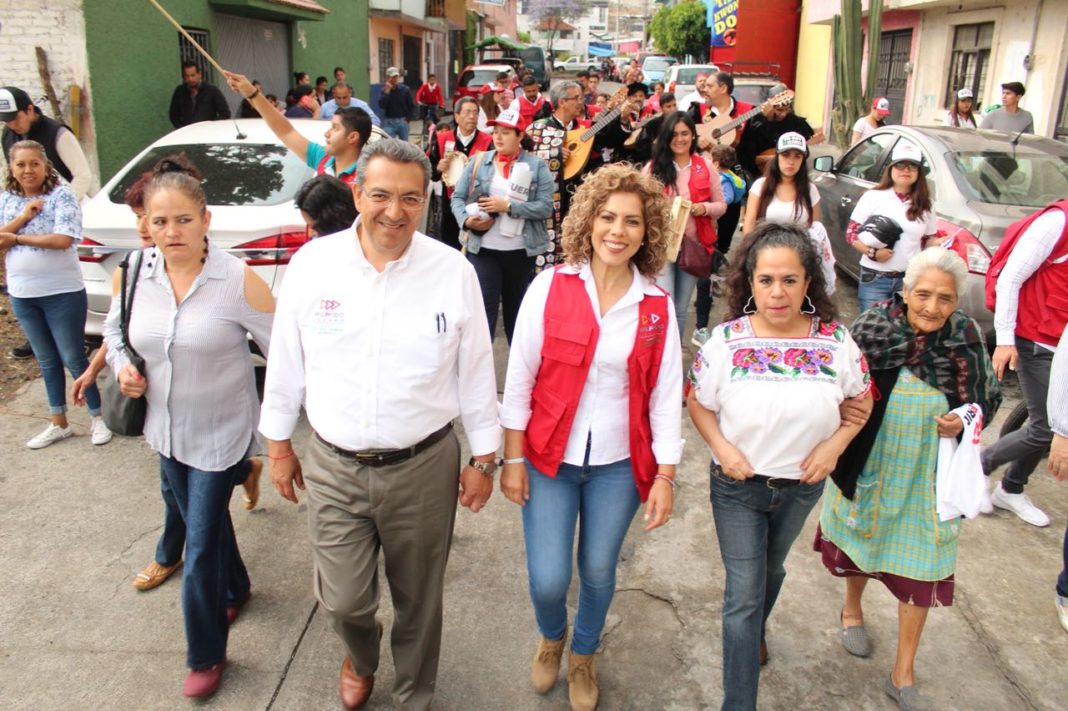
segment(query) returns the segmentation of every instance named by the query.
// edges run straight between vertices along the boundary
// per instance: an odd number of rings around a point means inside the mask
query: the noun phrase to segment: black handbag
[[[102,414],[105,424],[113,433],[126,436],[142,436],[147,408],[146,400],[143,396],[135,399],[122,394],[116,373],[112,373],[101,391],[102,407]],[[120,327],[124,349],[131,364],[144,376],[145,372],[145,360],[131,347],[128,332],[130,315],[144,253],[140,252],[127,293],[127,285],[129,266],[129,254],[120,264],[121,271],[120,312]]]

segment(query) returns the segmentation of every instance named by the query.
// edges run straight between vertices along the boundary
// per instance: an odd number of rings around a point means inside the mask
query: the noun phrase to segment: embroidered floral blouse
[[[748,316],[717,326],[694,360],[690,375],[697,401],[718,415],[719,426],[725,438],[745,455],[758,475],[785,478],[801,478],[801,464],[816,445],[830,437],[840,425],[839,406],[842,400],[864,394],[870,389],[870,378],[866,361],[844,325],[834,321],[824,322],[814,318],[808,336],[795,338],[764,338],[755,335]]]

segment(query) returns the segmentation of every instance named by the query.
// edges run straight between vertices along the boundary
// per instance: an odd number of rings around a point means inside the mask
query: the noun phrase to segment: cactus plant
[[[866,113],[874,92],[878,63],[879,41],[883,0],[870,0],[868,20],[869,37],[866,82],[861,84],[861,61],[864,39],[861,29],[862,8],[860,0],[840,0],[841,13],[833,17],[832,34],[834,65],[835,99],[831,114],[833,141],[840,146],[848,146],[851,135],[851,128],[856,119]]]

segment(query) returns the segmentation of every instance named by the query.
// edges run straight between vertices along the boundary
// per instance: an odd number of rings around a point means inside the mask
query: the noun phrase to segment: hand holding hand
[[[135,399],[143,396],[147,388],[147,383],[145,379],[134,365],[128,363],[119,371],[118,380],[120,387],[120,392],[125,396]]]
[[[485,506],[492,494],[493,488],[493,482],[492,477],[487,476],[477,469],[466,464],[460,472],[460,483],[459,500],[462,505],[470,509],[473,513],[477,513]]]
[[[529,476],[525,464],[521,463],[504,464],[500,480],[500,486],[502,493],[508,500],[521,506],[525,505],[530,496],[529,487]]]
[[[83,374],[73,381],[71,389],[71,399],[76,405],[85,406],[86,402],[85,395],[85,389],[95,383],[95,375],[91,373],[91,369],[87,369]]]
[[[964,423],[958,415],[951,413],[944,415],[935,417],[938,427],[937,426],[939,437],[954,438],[958,436],[964,429]]]

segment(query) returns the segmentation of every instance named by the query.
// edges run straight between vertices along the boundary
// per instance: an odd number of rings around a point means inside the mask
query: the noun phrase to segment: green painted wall
[[[172,129],[167,115],[172,91],[181,81],[177,31],[145,0],[83,0],[93,120],[102,184],[144,147]],[[331,11],[324,21],[291,21],[291,69],[329,76],[334,66],[343,65],[359,96],[369,96],[369,69],[368,0],[318,0]],[[181,25],[204,29],[215,35],[214,12],[207,0],[165,0],[161,3]],[[301,46],[298,27],[303,29],[306,47]],[[205,79],[221,85],[220,77],[210,76]],[[232,7],[226,9],[227,14],[237,14]]]

